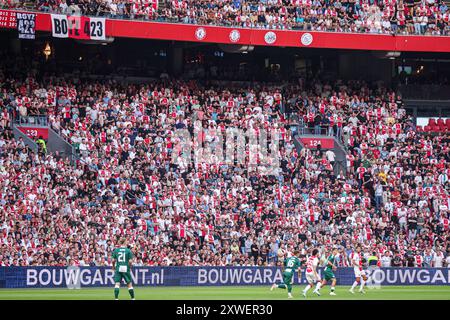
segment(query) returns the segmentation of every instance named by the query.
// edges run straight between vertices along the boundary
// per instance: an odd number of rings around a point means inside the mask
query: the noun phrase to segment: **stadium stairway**
[[[75,154],[75,150],[73,146],[69,143],[55,131],[50,127],[48,127],[49,132],[48,139],[48,149],[50,152],[54,152],[58,151],[61,156],[65,157],[69,157],[74,161],[73,157]]]
[[[332,148],[328,148],[321,143],[322,149],[325,151],[329,149],[332,149],[336,156],[333,170],[337,176],[342,170],[346,174],[346,157],[348,153],[346,149],[340,141],[336,137],[323,134],[314,134],[314,130],[309,129],[304,123],[302,118],[300,118],[295,114],[291,114],[286,116],[290,121],[291,130],[293,134],[294,139],[294,143],[296,147],[298,154],[304,148],[306,143],[310,149],[315,150],[317,142],[326,140],[334,146]],[[326,130],[322,131],[326,133]]]
[[[70,144],[48,125],[47,118],[44,116],[29,116],[25,117],[19,116],[12,125],[13,134],[16,139],[22,138],[25,144],[33,151],[38,151],[38,146],[35,141],[37,139],[41,136],[46,140],[47,151],[52,153],[57,152],[62,156],[66,158],[70,158],[74,162],[74,147]]]
[[[320,141],[324,139],[329,139],[333,141],[333,147],[331,148],[322,147],[322,149],[325,153],[325,151],[331,149],[336,155],[334,167],[333,167],[335,175],[337,175],[342,171],[346,174],[346,158],[347,152],[343,145],[339,141],[336,137],[334,137],[319,135],[302,134],[294,136],[294,144],[296,147],[298,154],[305,147],[305,143],[308,143],[308,148],[316,151],[315,142]]]
[[[19,140],[21,137],[24,142],[33,152],[37,152],[38,150],[38,145],[34,141],[21,131],[18,129],[17,125],[14,124],[12,128],[13,133],[16,140]]]

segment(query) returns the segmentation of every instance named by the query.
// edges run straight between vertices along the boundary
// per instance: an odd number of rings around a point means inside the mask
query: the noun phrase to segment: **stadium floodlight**
[[[47,42],[45,47],[43,51],[44,57],[45,55],[46,59],[47,61],[52,52],[51,48],[48,42]]]

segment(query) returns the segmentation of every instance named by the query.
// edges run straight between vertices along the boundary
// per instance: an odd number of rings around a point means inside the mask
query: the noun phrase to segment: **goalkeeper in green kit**
[[[288,292],[288,298],[293,298],[292,293],[292,288],[293,278],[296,270],[298,272],[298,276],[301,280],[301,260],[297,257],[300,251],[295,250],[292,256],[284,260],[283,283],[277,284],[272,284],[271,291],[278,287],[278,288],[285,289],[287,288]]]
[[[121,280],[124,279],[125,283],[127,284],[128,290],[132,300],[135,300],[133,285],[132,287],[130,267],[131,269],[131,262],[133,255],[131,251],[127,246],[127,242],[125,238],[121,238],[119,242],[120,247],[115,249],[112,254],[112,264],[114,273],[114,277],[115,287],[114,292],[115,300],[118,300],[120,285]]]
[[[319,288],[318,290],[325,285],[326,285],[327,281],[331,281],[331,288],[330,295],[336,295],[335,291],[336,279],[334,272],[337,268],[335,264],[335,260],[337,253],[338,255],[338,250],[335,246],[335,248],[333,248],[331,253],[327,258],[323,275],[323,279],[321,285],[317,287]]]

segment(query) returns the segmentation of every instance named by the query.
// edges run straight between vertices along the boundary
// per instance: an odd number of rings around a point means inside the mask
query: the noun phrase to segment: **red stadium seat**
[[[416,131],[419,132],[423,132],[424,130],[422,126],[418,125],[416,128]]]
[[[430,126],[434,126],[436,124],[436,120],[434,118],[430,118],[428,124]]]
[[[424,126],[424,132],[430,132],[431,131],[431,127],[428,125],[426,126]]]
[[[437,123],[436,121],[437,125],[441,126],[441,124],[444,124],[444,119],[440,118],[438,120],[437,118]]]
[[[447,118],[445,122],[447,127],[450,128],[450,118],[448,118],[448,120]]]
[[[441,130],[439,126],[435,125],[431,127],[433,129],[430,131],[435,132],[440,132]]]

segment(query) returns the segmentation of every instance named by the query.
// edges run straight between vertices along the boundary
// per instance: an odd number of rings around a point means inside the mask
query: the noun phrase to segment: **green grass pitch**
[[[135,287],[136,300],[252,300],[272,300],[287,299],[287,291],[282,289],[268,290],[271,288],[264,286],[217,286],[215,287]],[[322,288],[320,298],[309,290],[307,299],[314,300],[450,300],[450,286],[385,286],[378,289],[367,289],[365,294],[358,293],[352,294],[348,292],[349,286],[336,286],[336,296],[329,296],[329,286]],[[113,287],[110,288],[82,288],[77,290],[61,289],[0,289],[0,300],[114,300]],[[294,286],[293,292],[294,300],[305,299],[301,294],[302,286]],[[119,300],[131,300],[126,287],[121,287]]]

